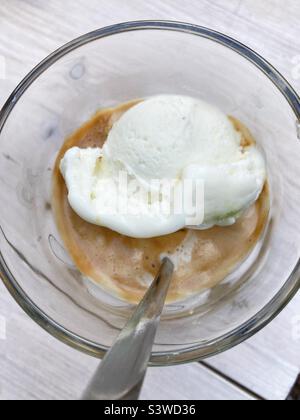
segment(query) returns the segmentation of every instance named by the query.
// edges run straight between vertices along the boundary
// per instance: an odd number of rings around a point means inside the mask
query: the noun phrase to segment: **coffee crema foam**
[[[269,211],[269,190],[266,184],[258,200],[234,225],[226,227],[216,227],[206,230],[193,230],[185,229],[169,235],[147,239],[136,239],[127,237],[103,227],[93,225],[80,218],[71,208],[68,201],[68,192],[59,168],[60,162],[68,149],[76,146],[81,148],[94,147],[102,147],[112,126],[124,113],[140,101],[133,101],[114,108],[105,109],[99,112],[65,141],[57,157],[53,175],[53,209],[59,232],[72,259],[82,274],[91,279],[109,292],[131,303],[136,303],[140,301],[158,270],[162,257],[169,256],[175,265],[175,271],[167,299],[168,303],[184,299],[218,284],[236,268],[251,252],[262,234],[267,223]],[[230,117],[236,128],[242,135],[242,147],[256,143],[248,129],[234,118]]]

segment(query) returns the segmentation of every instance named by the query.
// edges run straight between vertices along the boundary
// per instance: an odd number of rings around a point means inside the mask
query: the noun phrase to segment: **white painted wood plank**
[[[188,21],[208,26],[233,36],[257,50],[276,66],[296,88],[300,91],[300,38],[299,34],[300,3],[296,0],[287,0],[283,6],[280,0],[233,0],[226,2],[219,0],[190,0],[188,5],[180,0],[151,1],[133,0],[126,2],[122,0],[88,0],[66,1],[54,0],[46,2],[39,0],[0,0],[0,55],[6,59],[7,80],[0,80],[0,106],[15,86],[30,69],[49,53],[71,39],[96,28],[121,21],[140,19],[172,19]],[[8,398],[76,398],[95,365],[95,361],[65,347],[50,337],[31,322],[16,306],[1,286],[0,293],[0,317],[3,311],[9,322],[8,333],[12,335],[6,342],[0,341],[0,356],[5,355],[0,361],[2,386],[0,390]],[[209,363],[250,389],[266,398],[284,399],[293,383],[300,368],[298,357],[300,344],[293,334],[293,327],[299,316],[299,295],[272,324],[250,341],[227,353],[212,359]],[[167,389],[184,375],[182,369],[173,374],[172,369],[150,371],[149,382],[144,391],[147,398],[151,398],[151,392],[161,379]],[[184,396],[194,395],[194,389],[199,391],[199,398],[209,398],[208,385],[209,374],[193,369],[193,374],[186,384]],[[212,394],[217,398],[227,398],[231,390],[224,383],[225,391],[217,384]],[[171,395],[175,398],[176,389],[174,384]],[[214,376],[211,380],[219,381]]]
[[[161,368],[153,368],[148,371],[145,381],[145,386],[141,394],[141,399],[150,400],[172,400],[176,396],[175,400],[255,400],[255,398],[244,392],[235,386],[211,372],[199,364],[190,364],[173,367]]]
[[[272,323],[261,332],[247,342],[217,357],[210,359],[208,363],[233,379],[243,384],[255,393],[268,399],[277,400],[281,400],[286,398],[300,371],[300,316],[299,312],[300,298],[299,294],[289,305]]]

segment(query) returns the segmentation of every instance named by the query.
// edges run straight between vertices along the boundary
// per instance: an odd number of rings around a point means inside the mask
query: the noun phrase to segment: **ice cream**
[[[242,213],[258,199],[266,179],[266,167],[263,155],[256,145],[242,146],[241,135],[227,116],[214,107],[202,101],[189,97],[164,95],[150,98],[132,107],[113,126],[103,148],[71,148],[65,155],[61,162],[61,171],[65,179],[69,194],[69,202],[74,211],[85,220],[91,223],[106,227],[125,235],[138,238],[154,237],[169,234],[188,226],[203,229],[216,225],[233,224]],[[186,200],[191,200],[190,206],[186,206]],[[191,215],[191,208],[195,214]]]

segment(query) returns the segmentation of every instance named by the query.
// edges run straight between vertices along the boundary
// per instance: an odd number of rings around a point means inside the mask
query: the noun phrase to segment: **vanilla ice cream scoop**
[[[114,124],[102,149],[98,148],[88,149],[71,148],[65,155],[61,162],[61,170],[68,188],[70,205],[79,216],[91,223],[106,227],[128,236],[139,238],[146,238],[169,234],[185,227],[205,229],[215,225],[232,225],[242,213],[258,199],[266,180],[266,167],[263,155],[255,144],[242,146],[242,134],[237,131],[229,118],[216,108],[202,101],[189,97],[165,95],[150,98],[132,107]]]
[[[228,117],[216,108],[204,102],[187,97],[179,96],[158,96],[140,103],[129,110],[123,116],[113,127],[103,148],[103,157],[112,163],[122,163],[130,173],[134,174],[139,179],[147,182],[154,178],[162,179],[179,178],[184,168],[193,163],[204,164],[228,161],[238,158],[241,136],[234,128]]]

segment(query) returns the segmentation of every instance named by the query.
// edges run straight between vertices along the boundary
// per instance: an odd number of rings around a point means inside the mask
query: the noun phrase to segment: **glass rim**
[[[228,36],[205,27],[187,23],[161,20],[145,20],[120,23],[99,29],[79,37],[63,46],[48,56],[30,72],[16,88],[10,96],[0,112],[0,134],[12,110],[22,96],[35,80],[57,61],[72,51],[91,42],[113,35],[134,31],[145,30],[163,30],[187,33],[211,40],[232,50],[256,66],[260,71],[264,73],[283,95],[296,115],[296,122],[300,123],[300,98],[296,92],[282,75],[269,63],[261,56],[245,45]],[[296,294],[300,287],[300,259],[283,286],[273,298],[255,315],[233,330],[204,344],[198,344],[182,349],[166,351],[153,352],[150,364],[154,366],[171,365],[195,361],[216,355],[237,345],[251,337],[263,328],[279,314]],[[51,318],[33,302],[20,286],[8,267],[0,249],[0,276],[11,295],[22,308],[33,320],[54,337],[76,349],[101,359],[109,349],[77,335],[68,330]],[[0,220],[0,229],[4,237]]]

